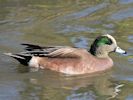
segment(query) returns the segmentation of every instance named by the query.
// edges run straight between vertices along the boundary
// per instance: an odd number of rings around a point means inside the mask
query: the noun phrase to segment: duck
[[[22,64],[29,67],[39,69],[46,69],[54,71],[61,73],[72,75],[82,74],[93,73],[107,70],[108,69],[112,68],[113,64],[113,61],[109,56],[110,53],[115,52],[122,54],[126,54],[127,52],[119,47],[114,37],[109,34],[103,34],[105,35],[101,35],[96,38],[90,47],[90,49],[88,50],[84,48],[73,47],[69,46],[43,46],[25,43],[21,44],[21,45],[25,46],[25,50],[27,51],[23,51],[18,53],[4,53],[4,54],[14,58],[15,59]]]

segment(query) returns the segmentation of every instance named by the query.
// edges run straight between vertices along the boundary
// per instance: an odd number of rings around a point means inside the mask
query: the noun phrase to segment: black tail
[[[4,54],[9,56],[12,57],[17,60],[22,64],[27,66],[29,61],[31,60],[32,56],[21,54],[16,54],[8,53],[4,53]]]

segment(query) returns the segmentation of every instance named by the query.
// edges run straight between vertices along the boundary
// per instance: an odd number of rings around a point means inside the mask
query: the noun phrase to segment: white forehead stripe
[[[102,36],[106,36],[112,40],[114,44],[117,44],[115,39],[113,39],[115,38],[108,34]]]

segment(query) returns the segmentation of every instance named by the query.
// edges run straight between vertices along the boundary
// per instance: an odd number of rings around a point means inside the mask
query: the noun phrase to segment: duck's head
[[[108,54],[112,52],[118,52],[116,53],[126,54],[126,51],[123,50],[118,46],[116,41],[111,35],[107,34],[106,35],[102,35],[96,38],[92,45],[91,44],[90,52],[91,54],[97,57],[102,58],[108,57]]]

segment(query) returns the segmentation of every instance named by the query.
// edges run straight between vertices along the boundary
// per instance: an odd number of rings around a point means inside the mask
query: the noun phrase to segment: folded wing
[[[21,54],[25,54],[35,56],[44,57],[48,57],[55,58],[53,57],[58,58],[78,58],[82,57],[81,51],[82,50],[77,48],[66,46],[50,46],[42,47],[37,45],[27,44],[21,44],[26,46],[25,50],[28,50],[25,52],[21,52]]]

